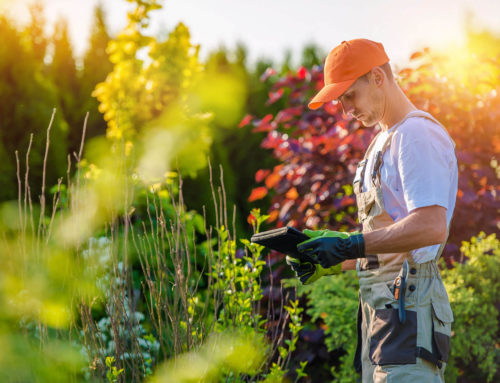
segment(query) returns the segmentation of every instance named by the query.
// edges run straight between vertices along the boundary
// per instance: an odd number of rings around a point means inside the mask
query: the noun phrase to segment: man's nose
[[[345,101],[340,101],[343,111],[344,114],[347,115],[352,114],[353,108],[353,104]]]

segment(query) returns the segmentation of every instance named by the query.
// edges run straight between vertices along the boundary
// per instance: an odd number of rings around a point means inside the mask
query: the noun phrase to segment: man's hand
[[[331,267],[336,266],[348,259],[365,258],[365,248],[363,234],[357,233],[350,233],[327,231],[322,230],[312,238],[299,244],[296,248],[303,254],[316,260],[322,268],[327,269]],[[304,233],[309,236],[309,232],[305,229]]]
[[[333,275],[340,274],[342,270],[341,264],[327,268],[323,268],[319,263],[313,262],[302,262],[298,259],[290,256],[286,256],[286,262],[292,269],[296,274],[302,284],[307,285],[313,283],[321,277],[327,275]]]
[[[332,266],[328,268],[324,268],[317,262],[312,261],[310,262],[304,262],[290,256],[286,256],[286,262],[292,269],[301,282],[305,285],[311,284],[323,276],[328,275],[336,275],[341,273],[342,271],[341,265]],[[329,237],[341,235],[349,236],[345,233],[341,233],[328,230],[319,230],[315,231],[306,229],[302,232],[313,239],[323,237]],[[309,241],[305,241],[304,243]]]

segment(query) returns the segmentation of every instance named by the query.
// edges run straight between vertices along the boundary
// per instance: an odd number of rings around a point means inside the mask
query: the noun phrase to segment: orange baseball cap
[[[330,52],[326,59],[324,67],[324,86],[318,94],[312,99],[308,105],[310,109],[316,109],[320,107],[325,103],[339,98],[357,79],[367,73],[373,68],[387,63],[389,59],[382,44],[366,39],[355,39],[348,41],[344,41]]]

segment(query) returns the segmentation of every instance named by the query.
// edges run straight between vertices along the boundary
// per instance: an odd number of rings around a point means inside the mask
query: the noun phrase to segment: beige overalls
[[[357,261],[356,267],[360,283],[358,319],[358,343],[354,367],[362,374],[362,382],[405,382],[444,382],[444,370],[448,359],[450,339],[453,316],[446,291],[436,263],[444,246],[443,242],[435,259],[420,265],[414,262],[410,253],[370,255]],[[376,162],[371,177],[372,187],[364,193],[362,186],[368,156],[373,148],[378,136],[371,143],[362,162],[357,166],[362,175],[354,181],[354,189],[357,199],[359,219],[363,226],[363,232],[367,232],[393,224],[394,221],[385,210],[380,180],[380,169],[383,165],[383,155],[391,144],[391,139],[398,126],[411,117],[425,117],[443,126],[430,115],[421,111],[414,111],[409,114],[390,131]],[[400,324],[398,313],[398,302],[393,293],[393,286],[405,259],[409,261],[409,269],[405,297],[406,321]]]

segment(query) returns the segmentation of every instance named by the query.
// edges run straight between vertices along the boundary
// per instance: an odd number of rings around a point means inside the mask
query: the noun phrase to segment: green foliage
[[[258,328],[261,324],[260,322],[261,316],[254,311],[253,305],[262,298],[262,289],[259,282],[260,273],[265,262],[260,259],[260,255],[263,248],[257,245],[251,244],[246,240],[241,240],[251,251],[250,256],[245,255],[240,258],[236,258],[236,241],[228,239],[228,233],[223,226],[219,232],[222,243],[220,250],[216,252],[216,260],[217,264],[214,264],[213,276],[215,281],[214,288],[224,292],[223,308],[219,317],[220,330],[238,326],[247,326],[251,328]]]
[[[106,51],[110,38],[105,20],[105,13],[102,4],[98,4],[95,9],[89,41],[89,46],[83,58],[83,67],[80,74],[80,88],[81,110],[82,120],[85,113],[89,112],[89,116],[87,122],[86,137],[89,138],[99,135],[105,135],[107,125],[102,115],[98,110],[98,101],[91,95],[96,85],[104,80],[113,68]],[[80,142],[80,135],[72,135],[70,132],[70,143],[71,147]]]
[[[36,341],[30,338],[31,342],[27,342],[26,335],[21,333],[15,323],[6,321],[5,318],[1,318],[2,324],[0,339],[3,348],[2,359],[0,362],[0,381],[5,382],[41,382],[68,383],[69,371],[77,371],[82,367],[85,362],[81,356],[66,342],[61,340],[48,342]],[[82,379],[76,378],[75,382],[82,382]],[[43,349],[39,350],[42,345]]]
[[[37,197],[40,193],[42,181],[42,168],[46,137],[46,128],[49,121],[54,107],[59,108],[59,103],[56,89],[49,79],[43,74],[42,65],[39,60],[43,46],[43,42],[32,42],[23,36],[29,36],[29,29],[22,34],[6,16],[0,16],[0,33],[2,40],[0,47],[0,112],[2,118],[0,122],[0,179],[2,187],[0,189],[0,200],[13,199],[17,197],[16,163],[14,151],[20,149],[20,162],[24,164],[25,152],[30,140],[30,133],[34,133],[34,137],[30,155],[31,187],[32,195]],[[51,132],[51,145],[54,149],[49,154],[47,165],[48,170],[46,179],[48,186],[57,183],[57,175],[64,174],[67,166],[66,161],[66,146],[67,124],[59,112],[55,117]]]
[[[244,239],[240,240],[247,250],[244,255],[236,256],[236,239],[231,239],[228,231],[222,226],[218,231],[220,242],[218,249],[214,253],[212,268],[212,276],[214,280],[213,290],[223,292],[223,299],[215,329],[219,332],[230,331],[235,328],[242,328],[253,329],[261,333],[263,332],[262,326],[265,322],[256,310],[256,303],[262,299],[262,288],[260,282],[260,276],[265,263],[261,258],[261,254],[264,247]],[[266,218],[255,210],[256,230]]]
[[[266,319],[262,319],[262,315],[257,310],[257,305],[262,298],[262,290],[260,276],[265,262],[260,259],[264,247],[244,239],[240,240],[247,249],[246,256],[236,257],[235,241],[229,239],[227,231],[222,227],[219,233],[221,241],[220,251],[216,253],[213,276],[215,281],[214,289],[224,292],[222,305],[215,331],[219,333],[232,332],[236,330],[264,335],[266,331]],[[287,366],[294,351],[302,327],[302,309],[297,301],[289,301],[289,306],[285,306],[286,316],[285,321],[289,320],[287,330],[291,335],[284,339],[283,345],[277,344],[277,349],[279,356],[277,362],[273,362],[268,372],[257,370],[253,373],[261,372],[266,383],[280,382],[288,371]],[[255,231],[259,231],[261,225],[269,216],[260,214],[258,208],[251,211],[251,222]],[[237,382],[244,382],[241,379],[229,374],[226,381]],[[269,360],[272,356],[272,348],[267,348],[265,358]],[[300,372],[303,376],[307,375],[303,372],[304,364]],[[228,378],[238,378],[235,380]]]
[[[119,370],[114,366],[115,358],[113,357],[108,356],[107,358],[106,356],[106,362],[105,362],[108,369],[106,377],[107,377],[109,383],[115,383],[118,381],[118,377],[122,374],[124,370],[123,368]]]
[[[285,347],[279,346],[278,349],[279,353],[282,360],[286,360],[296,349],[296,343],[299,337],[299,333],[304,327],[301,321],[301,314],[304,308],[298,307],[300,301],[296,300],[290,302],[290,306],[285,306],[285,310],[287,311],[290,316],[290,320],[289,329],[291,333],[291,339],[286,339],[285,344],[289,347]]]
[[[262,336],[257,336],[253,333],[240,329],[231,334],[212,334],[206,343],[196,350],[184,354],[173,360],[168,361],[165,365],[160,368],[153,378],[151,382],[166,382],[189,383],[199,382],[206,383],[228,382],[235,383],[243,383],[249,381],[248,376],[253,376],[259,371],[259,367],[264,360],[266,349]]]
[[[285,309],[289,316],[290,320],[288,324],[288,329],[290,332],[290,338],[283,341],[286,346],[278,346],[279,358],[277,362],[273,362],[268,373],[263,374],[264,379],[263,383],[281,383],[284,379],[285,376],[289,371],[287,367],[292,357],[293,353],[296,349],[296,345],[299,338],[299,333],[304,327],[302,314],[303,308],[299,307],[299,300],[290,301],[290,306],[285,306]],[[296,376],[296,381],[303,377],[307,377],[308,375],[304,370],[307,364],[307,361],[300,361],[300,368],[295,370]]]
[[[311,285],[299,285],[298,294],[308,296],[307,312],[313,322],[320,320],[326,336],[325,343],[329,351],[338,350],[343,350],[344,354],[340,359],[340,365],[331,367],[333,382],[354,383],[358,380],[353,370],[352,362],[354,358],[357,336],[356,325],[358,302],[358,282],[354,271],[349,271],[343,274],[329,277],[323,277]]]
[[[448,292],[454,315],[455,321],[452,326],[453,334],[451,342],[451,358],[446,371],[447,381],[455,382],[458,376],[476,381],[492,382],[499,380],[498,369],[500,362],[500,353],[498,347],[498,337],[500,333],[499,316],[500,267],[500,242],[494,234],[488,235],[480,233],[477,237],[473,237],[469,242],[463,242],[461,250],[467,261],[462,264],[456,263],[452,269],[444,269],[443,274],[443,279]]]
[[[326,54],[320,47],[315,44],[308,44],[302,49],[301,65],[307,68],[311,68],[314,66],[318,66],[322,65],[323,60]]]
[[[70,131],[79,139],[81,135],[81,126],[83,121],[83,117],[79,106],[79,80],[77,76],[76,62],[74,56],[73,51],[69,37],[68,25],[66,19],[60,19],[56,22],[52,41],[53,51],[52,60],[49,69],[50,76],[57,89],[61,110],[70,127]]]
[[[164,42],[145,34],[144,30],[149,24],[150,12],[161,7],[158,1],[138,1],[130,1],[136,5],[128,14],[128,25],[116,38],[110,41],[107,50],[114,68],[103,83],[98,84],[94,93],[100,103],[100,109],[109,125],[108,137],[119,139],[124,136],[128,140],[148,123],[152,122],[165,112],[165,108],[175,103],[183,103],[181,98],[192,85],[201,68],[198,59],[198,48],[191,43],[189,29],[180,22]],[[147,56],[147,60],[142,59],[138,53],[142,50]],[[178,113],[186,113],[185,103]]]
[[[128,365],[140,366],[140,371],[143,377],[152,375],[154,366],[157,361],[159,349],[160,345],[153,335],[147,332],[144,326],[145,315],[137,311],[132,314],[129,308],[128,298],[123,303],[128,316],[117,316],[113,307],[108,308],[110,315],[103,318],[97,323],[98,337],[97,344],[102,345],[98,352],[99,355],[119,355],[121,366]],[[106,360],[106,365],[110,368],[107,357]],[[113,323],[118,319],[120,323]],[[109,380],[109,370],[107,374]],[[118,351],[121,346],[122,350]]]
[[[224,168],[224,181],[229,209],[235,204],[238,217],[245,217],[252,208],[267,206],[263,204],[257,204],[247,201],[249,191],[254,185],[254,174],[261,167],[271,167],[277,162],[260,147],[261,136],[252,133],[250,127],[238,127],[239,122],[245,114],[258,115],[265,115],[271,109],[275,109],[275,105],[266,105],[269,84],[260,81],[261,76],[270,63],[259,61],[252,69],[247,62],[247,54],[246,49],[242,44],[233,49],[220,48],[210,54],[203,64],[208,76],[216,80],[216,83],[211,82],[207,90],[212,90],[207,94],[217,96],[213,100],[209,98],[207,108],[214,112],[214,118],[210,123],[213,133],[213,140],[209,153],[211,163]],[[186,203],[194,209],[201,210],[203,206],[210,197],[209,192],[205,187],[209,181],[209,171],[203,170],[198,173],[196,178],[186,180],[184,191]],[[238,233],[251,234],[251,229],[244,220],[236,220],[236,229]],[[229,85],[235,81],[239,85],[235,92],[230,93],[226,90],[221,89],[221,84]],[[207,218],[213,222],[216,213],[208,205],[207,210]],[[220,100],[231,101],[231,105],[225,105]],[[220,98],[217,104],[213,106],[213,102]],[[237,98],[241,102],[234,102]]]
[[[147,182],[160,178],[171,168],[180,169],[183,175],[194,176],[207,165],[207,154],[213,141],[214,127],[233,127],[243,113],[245,89],[240,77],[233,73],[213,70],[211,66],[203,67],[198,59],[199,47],[191,42],[189,29],[180,22],[164,40],[147,35],[146,31],[152,10],[161,8],[160,2],[131,1],[136,6],[128,14],[128,24],[120,34],[109,42],[107,49],[113,68],[105,80],[97,85],[93,94],[100,103],[99,108],[108,124],[107,136],[115,140],[125,139],[128,148],[137,145],[138,173]]]
[[[26,28],[25,33],[27,36],[27,43],[31,45],[31,50],[36,61],[42,66],[46,53],[48,42],[44,30],[46,25],[46,21],[43,10],[43,4],[38,0],[29,6],[30,18],[30,25]]]
[[[276,363],[273,362],[273,363],[270,369],[269,373],[266,374],[265,379],[261,382],[264,383],[282,383],[284,379],[285,373],[281,367],[281,366]]]

